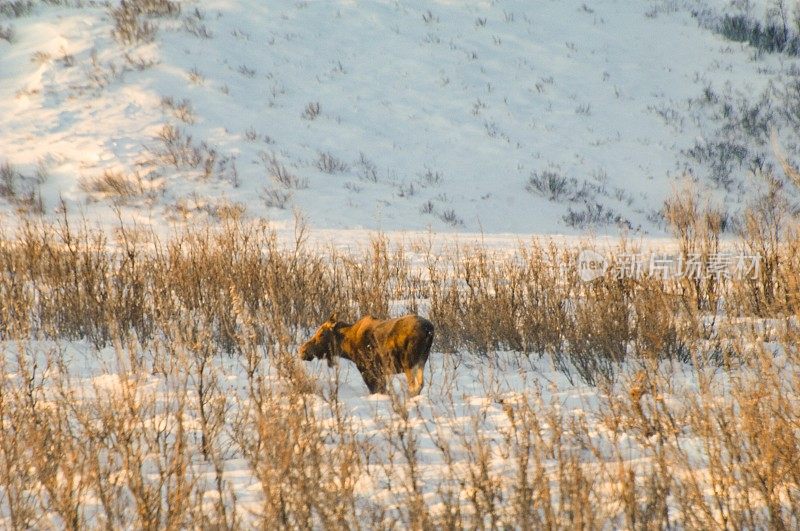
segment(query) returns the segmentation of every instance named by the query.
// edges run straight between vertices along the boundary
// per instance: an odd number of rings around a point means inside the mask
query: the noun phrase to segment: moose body
[[[302,360],[325,359],[331,367],[335,358],[340,357],[350,360],[356,365],[371,393],[385,393],[387,376],[404,372],[412,395],[418,395],[424,385],[423,370],[429,354],[434,335],[434,328],[431,322],[421,317],[412,315],[386,320],[378,320],[371,316],[365,316],[353,324],[339,322],[333,314],[330,319],[321,325],[312,338],[305,342],[300,348],[299,355]]]

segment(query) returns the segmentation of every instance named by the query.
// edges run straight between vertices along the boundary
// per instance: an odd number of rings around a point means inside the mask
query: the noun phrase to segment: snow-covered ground
[[[674,475],[704,478],[711,459],[716,458],[690,419],[703,399],[723,411],[734,402],[727,373],[697,369],[678,363],[662,365],[659,370],[666,393],[627,400],[636,385],[636,367],[622,367],[617,385],[602,389],[571,381],[549,364],[549,359],[502,353],[483,358],[434,352],[425,370],[426,385],[420,397],[406,398],[403,378],[399,376],[393,382],[397,396],[370,395],[354,366],[345,361],[333,369],[318,360],[305,365],[319,389],[306,397],[324,442],[333,449],[342,443],[342,425],[357,444],[360,463],[353,491],[361,512],[374,505],[386,509],[386,521],[407,519],[411,492],[410,474],[433,517],[440,516],[449,492],[467,519],[485,493],[475,493],[483,475],[497,497],[497,515],[513,523],[514,497],[526,480],[531,488],[540,488],[540,472],[553,489],[548,502],[568,512],[569,478],[565,477],[565,463],[576,463],[590,476],[584,487],[593,504],[590,509],[598,524],[624,527],[629,522],[615,493],[620,489],[620,471],[630,471],[632,481],[645,482],[658,466],[656,449],[666,444]],[[36,359],[42,375],[34,374],[33,385],[44,382],[45,395],[60,401],[73,400],[64,411],[103,411],[114,404],[126,404],[123,397],[132,390],[143,426],[168,426],[186,377],[182,369],[165,374],[149,366],[153,359],[149,353],[141,353],[142,371],[131,370],[130,361],[109,349],[98,350],[80,341],[61,345],[33,341],[26,345],[28,372]],[[223,400],[224,426],[214,443],[223,463],[225,503],[236,509],[245,527],[254,523],[263,510],[264,489],[239,446],[240,412],[251,406],[243,360],[217,357],[205,375],[216,377],[211,404]],[[218,493],[213,465],[200,454],[202,430],[198,411],[196,366],[191,365],[187,398],[182,411],[188,444],[190,484],[207,504],[212,505]],[[289,407],[289,387],[265,359],[264,375],[277,394],[272,407]],[[18,346],[2,344],[8,386],[23,376],[14,361]],[[104,520],[90,520],[101,512],[100,500],[88,495],[92,488],[82,487],[82,512],[95,526]],[[687,523],[679,502],[671,498],[667,512],[669,521]],[[796,366],[778,367],[786,360],[779,355],[774,362],[788,385],[796,375]],[[678,424],[665,440],[659,430],[659,414]],[[155,471],[145,467],[147,480],[159,485]],[[273,408],[269,412],[277,424],[286,420]],[[519,483],[522,462],[531,476]],[[60,525],[47,516],[38,525]],[[619,410],[621,404],[640,404],[632,410]],[[169,458],[168,438],[159,450]],[[67,363],[69,379],[57,377]],[[547,511],[547,507],[535,505],[529,511]],[[115,435],[109,434],[105,444],[113,445]],[[109,447],[108,459],[113,463],[115,452]],[[124,467],[113,472],[125,476]],[[172,359],[175,368],[184,362]],[[278,462],[266,465],[280,469]],[[276,441],[285,435],[275,432]]]
[[[770,2],[565,0],[556,2],[286,1],[209,0],[201,3],[183,2],[179,16],[141,17],[158,29],[152,41],[123,44],[111,34],[115,23],[107,7],[65,7],[36,2],[28,14],[0,20],[9,38],[0,42],[0,158],[15,168],[17,194],[40,189],[44,210],[52,214],[64,199],[69,210],[103,226],[117,223],[116,204],[124,221],[155,225],[222,214],[225,205],[241,205],[249,216],[287,222],[297,207],[316,228],[503,233],[581,233],[588,229],[615,234],[622,226],[657,234],[664,232],[657,213],[674,185],[690,175],[721,205],[734,214],[759,185],[750,170],[772,160],[771,129],[792,161],[798,154],[798,71],[793,55],[760,52],[748,44],[730,41],[710,27],[725,13],[744,13],[761,21],[770,16]],[[0,199],[0,210],[13,211],[14,198]],[[110,187],[98,182],[107,170],[116,178]]]

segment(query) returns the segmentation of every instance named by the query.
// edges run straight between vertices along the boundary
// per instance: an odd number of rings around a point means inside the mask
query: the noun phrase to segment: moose
[[[423,386],[423,369],[429,355],[434,335],[434,325],[429,321],[414,314],[387,320],[378,320],[369,314],[351,325],[337,320],[335,313],[321,325],[313,336],[300,347],[299,356],[301,360],[325,359],[330,367],[338,356],[354,363],[362,376],[371,394],[386,392],[387,378],[394,374],[405,373],[411,395],[418,396]]]

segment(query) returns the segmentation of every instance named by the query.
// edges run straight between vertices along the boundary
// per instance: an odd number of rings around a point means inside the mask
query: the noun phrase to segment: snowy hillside
[[[763,50],[723,30],[726,15],[741,14],[741,20],[776,21],[772,2],[648,1],[300,1],[211,0],[200,2],[139,1],[147,9],[46,3],[0,0],[0,211],[9,212],[20,208],[55,213],[62,198],[69,209],[99,223],[116,224],[116,206],[125,220],[152,223],[222,216],[226,208],[244,209],[247,216],[288,222],[298,208],[314,227],[527,233],[581,233],[588,229],[614,234],[625,227],[655,235],[664,232],[659,212],[674,183],[690,176],[733,215],[759,182],[751,174],[773,162],[772,129],[790,160],[799,154],[800,70],[792,50]],[[784,2],[789,37],[796,35],[793,8]]]

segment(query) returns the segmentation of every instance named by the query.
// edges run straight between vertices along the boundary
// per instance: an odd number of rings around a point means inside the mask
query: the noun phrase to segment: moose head
[[[340,330],[346,325],[336,319],[336,315],[334,312],[327,321],[323,323],[309,340],[302,344],[299,350],[299,356],[302,361],[310,361],[314,359],[326,359],[329,366],[333,366],[333,358],[339,348],[341,341],[341,335]]]

